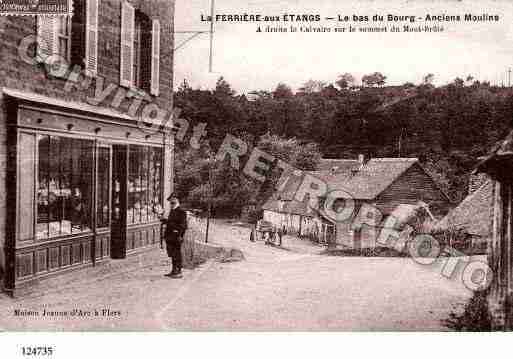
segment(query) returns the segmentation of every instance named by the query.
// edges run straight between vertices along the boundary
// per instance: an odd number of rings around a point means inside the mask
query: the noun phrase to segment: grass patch
[[[444,323],[447,327],[457,331],[482,332],[491,331],[491,320],[488,309],[488,304],[485,292],[476,292],[465,306],[464,312],[461,314],[451,313],[449,318]]]
[[[336,256],[359,257],[409,257],[408,253],[404,253],[396,250],[394,248],[382,247],[376,247],[374,248],[368,248],[356,249],[352,248],[336,249],[327,249],[322,252],[321,251],[321,255]]]

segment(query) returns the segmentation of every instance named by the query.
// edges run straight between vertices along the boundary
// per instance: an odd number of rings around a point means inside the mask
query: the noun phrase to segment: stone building
[[[0,17],[0,193],[0,262],[5,290],[13,293],[42,278],[67,270],[91,265],[113,258],[123,258],[128,254],[158,242],[160,234],[158,215],[165,210],[165,198],[173,190],[172,151],[173,140],[171,126],[164,121],[172,107],[174,0],[73,0],[73,16],[53,17],[46,16]]]

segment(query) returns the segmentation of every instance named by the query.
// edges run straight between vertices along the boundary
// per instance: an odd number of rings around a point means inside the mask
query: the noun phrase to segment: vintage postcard
[[[249,331],[305,332],[430,331],[510,331],[513,327],[513,4],[507,1],[305,0],[72,0],[0,0],[0,277],[0,329],[5,332],[48,331],[128,332]],[[25,346],[20,356],[53,356],[56,348]]]

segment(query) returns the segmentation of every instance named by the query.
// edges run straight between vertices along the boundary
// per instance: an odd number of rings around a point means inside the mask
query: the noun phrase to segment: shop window
[[[89,231],[91,227],[91,208],[93,148],[91,141],[75,139],[46,135],[39,135],[38,140],[38,171],[36,239],[45,239]]]
[[[157,148],[143,146],[131,145],[129,151],[129,167],[128,190],[127,220],[128,224],[134,224],[150,222],[158,219],[158,215],[162,213],[163,209],[162,204],[162,150]]]

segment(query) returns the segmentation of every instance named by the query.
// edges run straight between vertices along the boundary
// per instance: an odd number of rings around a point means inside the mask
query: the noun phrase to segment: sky
[[[396,85],[408,82],[419,83],[427,73],[435,74],[435,85],[445,84],[457,77],[464,78],[470,75],[481,81],[489,81],[493,84],[508,83],[508,68],[513,66],[513,3],[508,1],[446,0],[274,0],[215,0],[215,14],[260,14],[264,16],[291,14],[320,14],[323,21],[310,23],[215,22],[213,46],[213,71],[209,72],[209,56],[210,42],[208,33],[198,35],[190,41],[186,41],[190,34],[183,31],[209,31],[210,23],[200,19],[202,15],[206,17],[210,14],[210,0],[176,0],[175,19],[175,48],[180,46],[175,52],[175,88],[185,80],[194,88],[210,89],[214,87],[217,79],[222,75],[238,93],[246,93],[257,90],[273,90],[280,81],[297,90],[302,84],[311,79],[334,83],[339,75],[346,72],[352,73],[359,80],[362,75],[378,71],[387,76],[387,84]],[[426,14],[462,16],[467,13],[499,15],[499,21],[473,22],[417,22],[349,23],[356,27],[396,26],[441,25],[445,31],[434,33],[312,33],[298,32],[276,33],[256,32],[257,26],[261,24],[263,30],[268,25],[330,27],[347,27],[348,23],[324,20],[325,17],[364,15],[412,15],[424,18]]]

